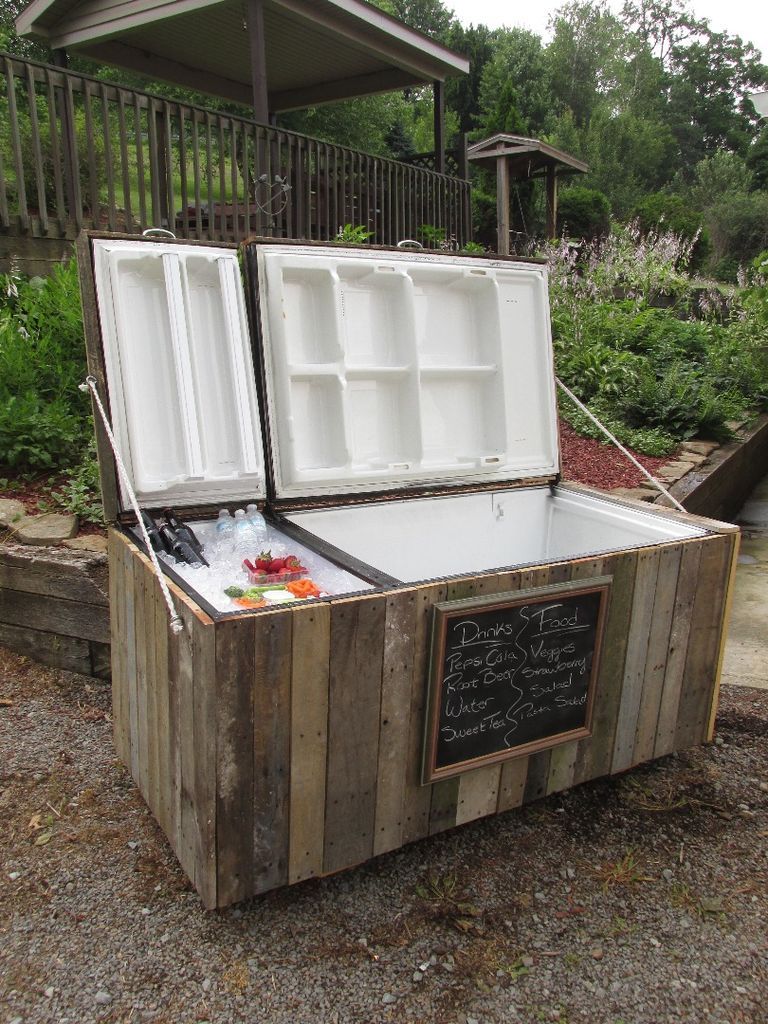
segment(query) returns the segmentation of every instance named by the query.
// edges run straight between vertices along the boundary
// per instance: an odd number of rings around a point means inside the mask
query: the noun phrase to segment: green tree
[[[479,92],[480,112],[478,124],[491,119],[496,121],[505,120],[500,114],[499,107],[505,94],[512,98],[522,125],[519,130],[524,134],[538,135],[543,130],[552,110],[553,102],[551,79],[551,66],[540,37],[524,29],[499,30],[494,40],[493,55],[483,68]],[[513,93],[505,92],[511,84]]]

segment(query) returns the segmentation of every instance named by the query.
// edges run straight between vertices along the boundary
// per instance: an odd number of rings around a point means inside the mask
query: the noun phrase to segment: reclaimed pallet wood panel
[[[217,795],[216,817],[217,867],[217,890],[219,906],[243,899],[252,894],[254,855],[254,718],[255,618],[244,617],[217,624],[215,653],[217,689],[216,696],[216,767]]]
[[[99,605],[86,604],[49,596],[43,601],[34,593],[0,587],[0,615],[3,622],[12,625],[106,643],[110,640],[109,610],[106,601]]]
[[[421,785],[421,774],[427,690],[427,675],[431,645],[432,609],[434,604],[445,600],[447,589],[445,584],[419,587],[415,592],[414,615],[412,623],[414,652],[410,685],[410,714],[408,728],[407,757],[404,784],[402,822],[402,838],[404,843],[419,839],[429,834],[430,825],[431,787]]]
[[[699,570],[702,548],[700,543],[688,543],[683,546],[676,590],[674,607],[654,741],[653,756],[657,758],[670,753],[675,749],[675,737],[683,678],[688,650],[688,644],[694,603],[698,587]]]
[[[652,620],[649,628],[647,652],[643,677],[641,697],[635,733],[632,763],[636,764],[652,758],[657,728],[674,613],[682,558],[682,545],[677,544],[663,548],[660,553],[657,586],[655,594]]]
[[[621,703],[617,719],[611,767],[611,773],[624,771],[632,765],[637,724],[642,696],[644,675],[659,575],[660,552],[658,548],[649,548],[641,551],[638,557],[623,676],[621,686]]]
[[[736,542],[736,535],[709,538],[702,542],[702,551],[699,569],[699,581],[693,609],[686,664],[680,697],[675,743],[677,749],[683,749],[706,740],[709,728],[711,700],[716,688],[721,633],[727,587],[730,576],[732,551]]]
[[[385,616],[377,784],[374,830],[374,855],[398,848],[402,843],[403,831],[403,798],[407,765],[414,650],[413,622],[416,597],[413,591],[387,595]]]
[[[91,642],[82,639],[0,622],[0,643],[14,651],[51,667],[87,675],[95,674],[93,670]]]
[[[255,640],[253,761],[254,765],[253,853],[254,859],[253,891],[262,892],[288,882],[291,712],[291,671],[293,611],[288,616],[277,611],[255,618]]]
[[[293,616],[291,680],[290,801],[288,882],[294,883],[323,873],[328,707],[328,684],[330,653],[330,607],[318,603],[310,607],[297,609]]]
[[[592,736],[579,740],[574,777],[575,784],[608,774],[611,766],[616,726],[621,704],[621,681],[623,676],[632,610],[638,553],[634,551],[604,557],[601,574],[612,577],[610,601],[604,632],[601,659],[593,703]]]
[[[324,856],[324,872],[330,873],[372,857],[375,821],[376,775],[378,760],[380,700],[384,646],[385,598],[368,596],[358,599],[340,600],[331,606],[331,653],[329,687],[328,744]]]

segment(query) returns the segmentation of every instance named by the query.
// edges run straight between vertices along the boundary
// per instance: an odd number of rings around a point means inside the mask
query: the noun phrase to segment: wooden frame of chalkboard
[[[599,666],[601,644],[612,577],[602,577],[521,591],[438,603],[434,607],[422,778],[424,785],[485,765],[518,757],[590,735],[595,685]]]

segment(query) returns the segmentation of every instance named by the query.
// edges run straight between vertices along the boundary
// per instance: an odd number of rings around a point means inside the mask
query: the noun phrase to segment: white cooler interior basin
[[[513,566],[563,560],[628,548],[702,536],[706,531],[659,515],[627,507],[564,488],[535,487],[522,489],[382,502],[374,504],[290,513],[287,518],[316,536],[404,583]]]

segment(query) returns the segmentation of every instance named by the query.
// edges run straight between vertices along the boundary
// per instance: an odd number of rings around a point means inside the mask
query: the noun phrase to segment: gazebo
[[[64,65],[68,50],[114,65],[253,107],[255,121],[266,124],[275,113],[416,85],[431,84],[435,95],[435,169],[444,173],[444,83],[446,78],[468,73],[468,60],[362,0],[193,0],[129,0],[119,4],[105,0],[32,0],[16,20],[18,33],[46,40]]]
[[[470,146],[467,153],[468,159],[483,167],[496,170],[497,186],[498,250],[499,254],[508,254],[510,250],[510,181],[544,178],[546,186],[547,220],[546,225],[547,237],[552,238],[556,232],[558,178],[566,174],[587,173],[589,168],[587,164],[564,152],[559,150],[540,140],[503,133],[499,133]]]

